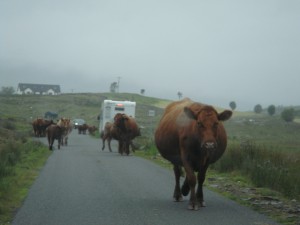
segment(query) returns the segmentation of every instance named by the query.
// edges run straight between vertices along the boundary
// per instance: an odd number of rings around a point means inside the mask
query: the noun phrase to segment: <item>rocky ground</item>
[[[262,213],[267,215],[280,223],[287,225],[300,225],[300,202],[295,199],[290,200],[285,198],[276,192],[261,188],[252,187],[244,182],[237,179],[232,179],[232,177],[226,176],[220,176],[213,173],[209,173],[206,182],[206,186],[211,189],[223,194],[236,201],[243,205],[250,207]]]

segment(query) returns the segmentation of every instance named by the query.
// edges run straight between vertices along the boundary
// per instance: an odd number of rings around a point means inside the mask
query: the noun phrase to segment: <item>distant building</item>
[[[22,95],[28,94],[43,95],[58,95],[61,93],[60,89],[60,85],[39,84],[20,83],[19,82],[18,87],[16,93]]]

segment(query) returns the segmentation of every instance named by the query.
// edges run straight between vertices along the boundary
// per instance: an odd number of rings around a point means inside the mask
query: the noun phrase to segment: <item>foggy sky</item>
[[[255,104],[260,104],[264,107],[271,105],[300,105],[300,0],[252,0],[246,1],[232,0],[105,0],[0,0],[0,86],[12,86],[16,89],[19,82],[30,83],[60,84],[63,93],[78,92],[108,92],[111,83],[120,80],[120,92],[140,93],[140,89],[145,89],[146,96],[178,100],[178,91],[196,101],[228,108],[230,100],[237,102],[237,110],[252,110]]]

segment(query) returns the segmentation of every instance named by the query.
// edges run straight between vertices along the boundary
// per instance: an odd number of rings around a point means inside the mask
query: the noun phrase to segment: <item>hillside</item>
[[[101,105],[104,99],[121,100],[128,100],[137,102],[136,111],[136,118],[138,123],[142,129],[142,139],[153,139],[153,132],[163,112],[164,108],[171,100],[148,97],[138,94],[124,93],[77,93],[72,94],[65,94],[54,96],[20,95],[4,96],[0,96],[0,118],[8,118],[12,117],[20,122],[21,129],[25,129],[31,133],[31,121],[38,117],[43,117],[45,112],[49,111],[58,113],[58,117],[67,117],[72,119],[81,118],[87,121],[88,125],[94,125],[98,127],[99,122],[97,118],[100,112]],[[246,140],[254,141],[260,144],[266,144],[272,146],[276,146],[276,149],[284,148],[287,150],[293,150],[300,151],[300,140],[298,136],[300,129],[300,124],[296,123],[287,123],[281,120],[279,115],[270,117],[267,113],[256,114],[252,112],[239,112],[235,111],[232,118],[228,121],[225,124],[229,138],[229,140],[240,142]],[[149,110],[155,110],[155,117],[149,117],[148,115]],[[223,109],[217,108],[218,112]],[[300,120],[297,117],[295,121]]]
[[[137,121],[142,128],[144,136],[148,136],[153,130],[156,123],[159,119],[163,111],[163,108],[170,102],[166,100],[142,96],[137,94],[121,93],[86,93],[84,94],[65,94],[53,96],[20,95],[0,96],[0,118],[13,118],[18,120],[21,126],[29,132],[31,132],[31,122],[38,117],[44,117],[44,114],[48,111],[58,113],[58,118],[63,117],[67,117],[72,119],[81,118],[85,120],[88,125],[94,125],[98,127],[99,123],[97,118],[100,112],[101,105],[104,99],[123,100],[137,101],[136,114]],[[155,117],[148,117],[149,110],[155,110]]]

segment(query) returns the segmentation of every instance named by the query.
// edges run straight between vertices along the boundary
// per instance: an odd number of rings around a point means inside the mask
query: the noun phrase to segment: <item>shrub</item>
[[[14,123],[8,120],[5,120],[2,125],[4,129],[5,128],[11,130],[16,130],[16,127]]]
[[[274,105],[270,105],[267,110],[269,115],[271,116],[275,114],[276,109]]]
[[[19,161],[21,154],[20,148],[20,144],[12,141],[11,140],[6,143],[1,145],[0,150],[0,177],[8,176],[9,175],[13,173],[13,166]]]
[[[284,110],[283,110],[281,114],[281,118],[285,121],[288,122],[292,122],[294,120],[295,116],[295,112],[293,108],[289,108]]]
[[[229,104],[230,108],[233,110],[235,110],[237,106],[235,102],[236,101],[231,101]]]
[[[256,104],[258,105],[255,105],[254,110],[255,113],[261,113],[262,111],[262,106],[260,104]]]

